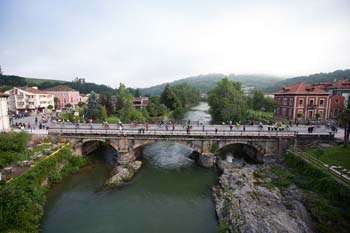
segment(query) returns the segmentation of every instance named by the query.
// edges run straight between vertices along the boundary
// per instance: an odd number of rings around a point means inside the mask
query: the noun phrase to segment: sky
[[[36,78],[45,78],[71,81],[76,77],[84,78],[88,81],[118,87],[120,82],[130,87],[146,87],[191,76],[210,73],[239,74],[268,74],[284,77],[290,77],[350,68],[350,0],[177,0],[59,0],[0,0],[0,65],[4,74],[10,74]]]

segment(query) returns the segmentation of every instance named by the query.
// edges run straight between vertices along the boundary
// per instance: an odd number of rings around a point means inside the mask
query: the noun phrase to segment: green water
[[[196,233],[217,232],[217,225],[214,206],[210,189],[216,182],[217,176],[214,170],[199,168],[183,155],[188,155],[189,151],[176,144],[166,143],[158,143],[145,148],[144,165],[141,170],[129,185],[110,191],[99,191],[108,173],[110,166],[106,161],[110,161],[111,156],[114,152],[109,150],[96,152],[92,157],[93,165],[82,169],[79,173],[69,177],[61,183],[56,185],[50,190],[42,224],[42,231],[49,233],[76,233],[80,232],[87,233],[106,233],[110,232],[131,233],[137,232],[148,233],[167,232]]]

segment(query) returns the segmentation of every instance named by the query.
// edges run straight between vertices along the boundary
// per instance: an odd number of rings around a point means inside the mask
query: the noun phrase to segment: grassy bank
[[[57,153],[38,162],[31,168],[26,171],[20,176],[8,183],[1,183],[0,190],[0,232],[38,232],[40,221],[43,215],[43,210],[46,200],[46,194],[51,184],[58,182],[67,175],[79,171],[77,170],[87,162],[83,157],[72,156],[68,146],[66,146]]]
[[[344,146],[340,145],[341,146],[322,148],[318,148],[309,150],[306,152],[310,154],[314,157],[318,159],[327,164],[341,166],[349,170],[350,170],[350,147],[345,148]]]
[[[337,182],[333,177],[319,169],[309,164],[293,153],[289,152],[286,159],[287,164],[287,168],[278,166],[272,168],[272,172],[274,173],[274,177],[269,185],[281,188],[287,188],[289,185],[294,184],[305,191],[305,204],[316,225],[316,230],[319,232],[338,232],[336,233],[347,232],[350,227],[350,188]]]

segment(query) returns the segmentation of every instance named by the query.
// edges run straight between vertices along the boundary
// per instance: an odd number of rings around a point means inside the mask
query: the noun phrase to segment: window
[[[288,115],[286,113],[286,108],[282,108],[282,115],[284,116]]]
[[[320,99],[319,105],[321,106],[319,107],[323,107],[324,103],[324,99]]]
[[[309,111],[308,116],[309,119],[312,119],[313,117],[313,111]]]
[[[290,98],[289,101],[289,105],[292,106],[293,106],[293,98]]]
[[[293,109],[289,109],[288,116],[290,118],[292,118],[293,113]]]
[[[287,105],[288,101],[288,98],[283,98],[282,106],[283,105]]]
[[[319,112],[319,119],[322,119],[323,117],[323,111],[319,111],[318,114]]]
[[[314,100],[312,98],[309,103],[310,105],[314,105]]]
[[[302,107],[303,105],[303,99],[300,99],[299,102],[299,107]]]

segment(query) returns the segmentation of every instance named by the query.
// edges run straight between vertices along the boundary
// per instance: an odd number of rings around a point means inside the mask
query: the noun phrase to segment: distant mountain
[[[147,88],[143,88],[139,89],[142,95],[160,95],[164,89],[167,84],[173,85],[180,84],[185,82],[198,88],[205,93],[209,91],[210,89],[214,87],[217,82],[226,76],[223,74],[207,74],[203,75],[195,76],[174,81],[170,83],[165,83]],[[237,81],[241,82],[245,86],[253,86],[260,89],[265,89],[277,82],[281,81],[282,79],[274,76],[264,75],[237,75],[231,74],[227,75],[228,79],[233,81]]]
[[[333,72],[327,73],[319,73],[306,76],[302,76],[291,78],[285,79],[273,84],[273,85],[263,88],[264,91],[268,93],[273,93],[287,85],[293,84],[301,82],[308,83],[316,83],[330,81],[337,80],[345,78],[350,78],[350,69],[346,69],[344,70],[337,70]]]
[[[63,84],[68,86],[74,89],[79,91],[81,93],[87,94],[93,91],[97,93],[111,94],[115,94],[116,90],[112,88],[105,85],[100,85],[93,83],[85,83],[64,81],[58,80],[42,79],[30,78],[13,75],[0,75],[0,91],[8,90],[16,86],[37,86],[41,90]]]

